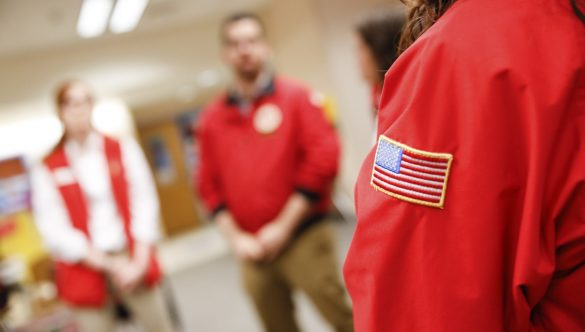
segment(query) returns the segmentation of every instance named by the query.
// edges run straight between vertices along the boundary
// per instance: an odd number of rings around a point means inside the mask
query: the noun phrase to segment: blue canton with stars
[[[381,167],[396,174],[400,173],[400,167],[402,160],[403,153],[403,149],[396,145],[389,142],[385,140],[381,139],[379,142],[376,154],[375,162],[377,166]]]

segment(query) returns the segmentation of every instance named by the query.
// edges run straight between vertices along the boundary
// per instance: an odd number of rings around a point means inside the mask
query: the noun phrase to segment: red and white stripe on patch
[[[395,198],[410,202],[427,206],[440,208],[444,207],[447,184],[453,156],[447,153],[435,153],[415,149],[381,135],[378,142],[371,180],[371,184],[375,189]]]

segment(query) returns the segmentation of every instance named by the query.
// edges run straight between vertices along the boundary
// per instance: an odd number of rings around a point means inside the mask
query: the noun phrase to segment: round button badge
[[[270,134],[275,132],[280,126],[282,122],[283,118],[282,112],[279,107],[273,104],[267,104],[260,107],[257,111],[254,118],[254,126],[257,131],[262,134]]]

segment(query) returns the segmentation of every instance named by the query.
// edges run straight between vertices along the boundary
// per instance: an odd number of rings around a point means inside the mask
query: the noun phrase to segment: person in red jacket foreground
[[[93,97],[87,85],[78,81],[69,81],[59,87],[56,98],[59,116],[65,131],[62,139],[50,154],[32,170],[33,202],[35,220],[45,243],[56,261],[56,283],[60,297],[71,309],[75,315],[82,331],[114,331],[114,297],[125,304],[148,332],[172,331],[170,319],[165,307],[162,295],[157,286],[162,275],[152,247],[159,236],[159,211],[156,190],[146,161],[138,144],[132,140],[119,141],[101,134],[92,128],[91,121]]]
[[[223,231],[240,262],[245,287],[254,303],[266,331],[281,332],[298,331],[291,294],[293,289],[300,289],[306,293],[326,320],[338,331],[352,331],[353,327],[351,310],[345,300],[345,292],[338,275],[332,228],[324,219],[329,207],[331,187],[338,169],[339,144],[334,127],[326,120],[320,100],[304,87],[285,78],[275,75],[268,66],[269,48],[265,39],[262,22],[253,14],[241,13],[227,18],[221,28],[224,59],[235,75],[232,88],[207,106],[195,130],[201,159],[197,174],[198,189],[213,219]]]
[[[585,16],[567,0],[419,0],[404,33],[403,42],[410,45],[390,69],[386,77],[379,116],[378,144],[365,160],[356,186],[357,229],[343,270],[353,302],[357,331],[447,331],[452,332],[483,331],[528,331],[573,332],[585,331]]]

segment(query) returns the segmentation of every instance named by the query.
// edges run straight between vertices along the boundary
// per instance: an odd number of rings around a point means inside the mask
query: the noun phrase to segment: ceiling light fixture
[[[110,22],[110,31],[117,34],[124,33],[134,30],[138,24],[148,4],[148,0],[117,0]]]
[[[92,38],[103,34],[106,30],[108,21],[113,5],[113,0],[84,0],[81,9],[77,26],[78,35],[84,38]]]

